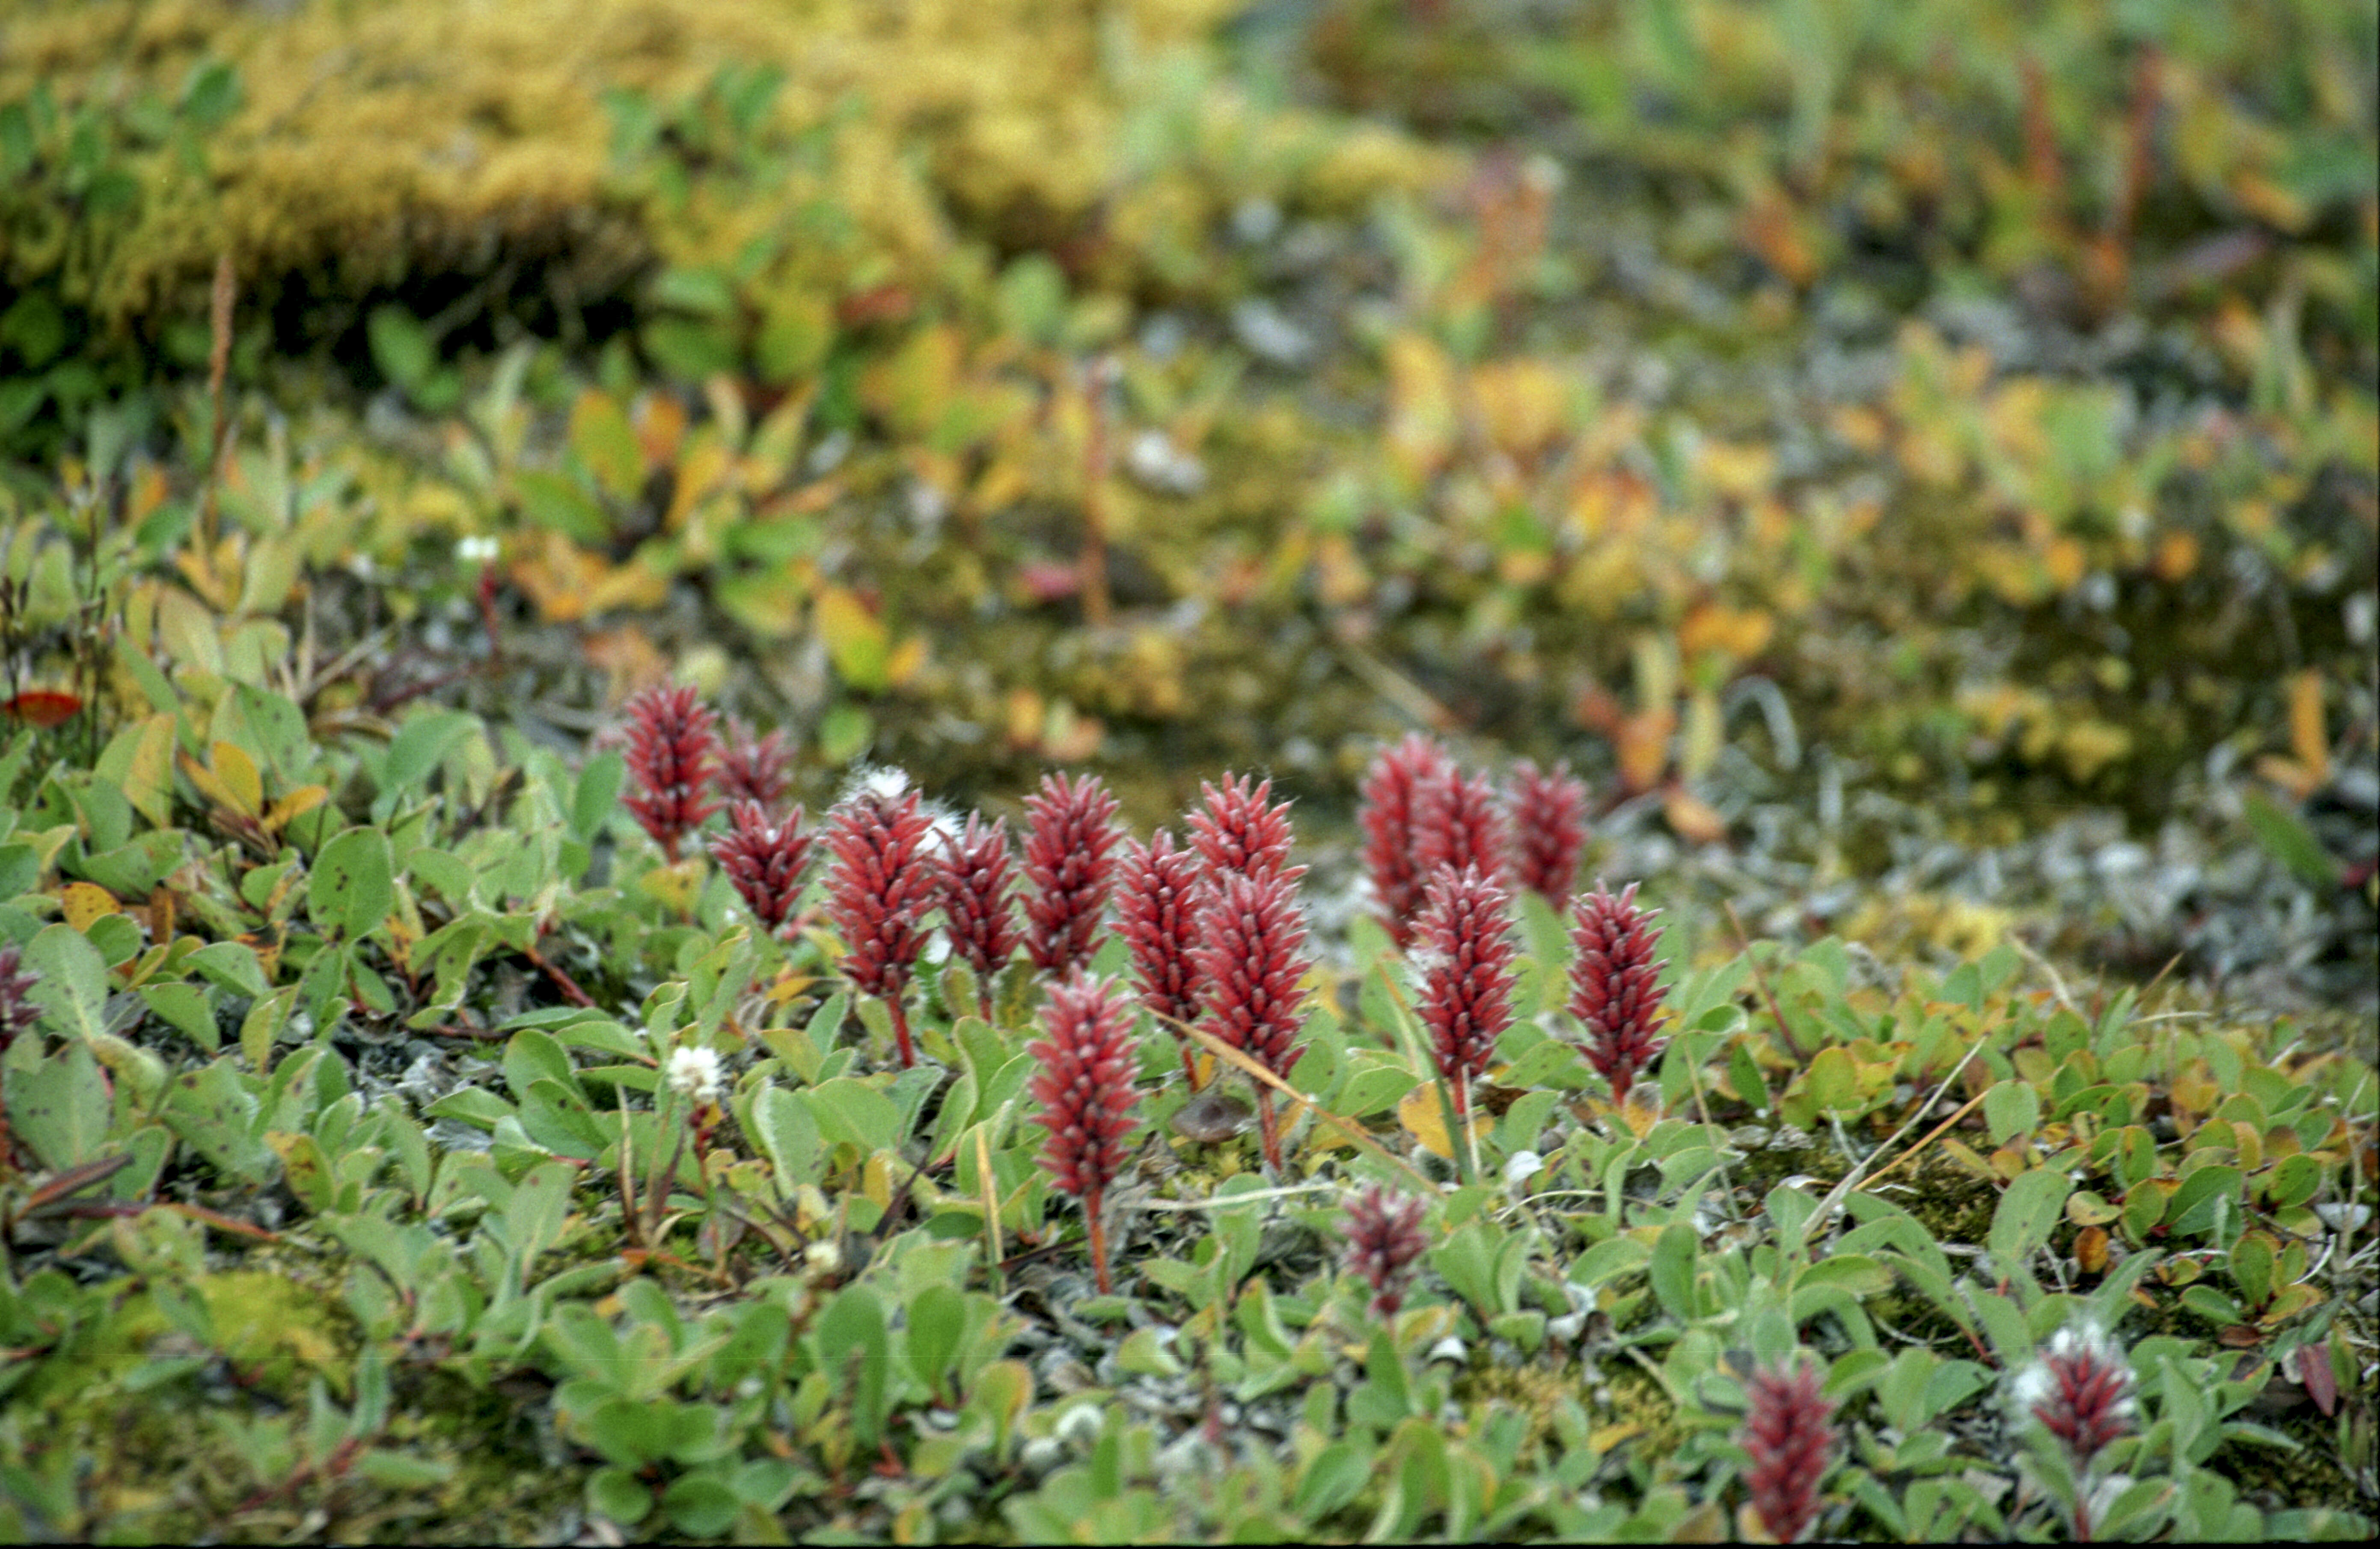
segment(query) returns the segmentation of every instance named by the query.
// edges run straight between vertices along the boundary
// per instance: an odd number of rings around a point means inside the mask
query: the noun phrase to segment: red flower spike
[[[828,915],[847,947],[842,970],[859,990],[883,998],[891,1010],[901,1063],[905,1069],[916,1062],[902,996],[927,938],[921,922],[934,901],[936,870],[925,848],[931,825],[915,791],[895,786],[865,788],[838,805],[831,816],[823,838],[831,856],[826,876]]]
[[[1307,932],[1296,908],[1293,879],[1285,872],[1258,878],[1229,872],[1206,890],[1192,960],[1203,982],[1202,1005],[1208,1031],[1284,1080],[1305,1051],[1294,1044],[1302,1021],[1303,998],[1299,985],[1310,963],[1303,950]],[[1282,1166],[1270,1085],[1259,1083],[1256,1092],[1266,1157],[1277,1172]]]
[[[797,804],[783,820],[773,822],[760,803],[747,800],[735,802],[729,809],[730,829],[710,841],[710,854],[759,921],[771,935],[781,935],[799,899],[803,877],[817,836],[799,832],[804,812]]]
[[[1047,1005],[1046,1037],[1028,1047],[1040,1068],[1030,1082],[1029,1094],[1044,1109],[1031,1120],[1050,1131],[1038,1158],[1057,1188],[1083,1202],[1099,1293],[1111,1292],[1103,1214],[1103,1196],[1127,1159],[1122,1138],[1135,1125],[1135,1057],[1129,1009],[1109,980],[1092,980],[1079,972],[1050,989]]]
[[[1376,1184],[1348,1201],[1345,1206],[1347,1248],[1344,1259],[1345,1271],[1366,1280],[1375,1293],[1369,1308],[1374,1317],[1392,1318],[1401,1306],[1404,1288],[1414,1265],[1428,1245],[1421,1228],[1427,1206],[1423,1200],[1395,1192]]]
[[[777,730],[755,740],[750,729],[738,720],[730,717],[717,776],[718,790],[729,802],[747,801],[758,804],[767,812],[775,813],[790,790],[791,750],[785,745],[783,731]]]
[[[2016,1389],[2020,1408],[2029,1412],[2063,1447],[2079,1474],[2104,1446],[2133,1430],[2133,1373],[2123,1352],[2104,1331],[2089,1325],[2061,1329],[2052,1339],[2047,1352],[2018,1376]]]
[[[1118,867],[1115,901],[1121,932],[1130,948],[1134,975],[1141,1004],[1157,1016],[1176,1040],[1194,1090],[1197,1084],[1196,1068],[1187,1038],[1175,1023],[1195,1021],[1200,1007],[1200,977],[1191,954],[1197,938],[1200,860],[1196,853],[1177,848],[1171,831],[1160,829],[1148,844],[1126,841]]]
[[[1540,771],[1533,762],[1521,759],[1512,769],[1508,797],[1511,818],[1511,875],[1516,884],[1537,893],[1559,910],[1573,892],[1585,843],[1585,786],[1571,773],[1566,764],[1558,764],[1549,771]]]
[[[1045,974],[1062,975],[1089,959],[1099,918],[1111,889],[1111,852],[1121,836],[1112,822],[1117,802],[1095,774],[1071,781],[1063,776],[1045,775],[1038,794],[1025,798],[1030,824],[1024,847],[1024,870],[1030,886],[1026,902],[1027,954]]]
[[[1457,1116],[1467,1115],[1470,1088],[1484,1076],[1498,1038],[1512,1023],[1513,959],[1517,953],[1508,913],[1512,895],[1474,867],[1458,874],[1441,867],[1431,879],[1417,932],[1427,954],[1419,1011],[1430,1033],[1438,1069],[1451,1089]]]
[[[1417,732],[1376,756],[1359,787],[1359,822],[1365,833],[1364,859],[1384,923],[1400,949],[1409,945],[1413,917],[1419,912],[1424,897],[1427,877],[1415,862],[1418,820],[1426,792],[1452,773],[1452,765],[1440,746]]]
[[[1819,1487],[1830,1465],[1837,1436],[1831,1420],[1835,1405],[1822,1395],[1822,1373],[1814,1363],[1757,1369],[1747,1382],[1748,1415],[1734,1439],[1750,1456],[1751,1465],[1744,1477],[1753,1512],[1777,1542],[1789,1544],[1800,1539],[1817,1516]]]
[[[623,802],[674,864],[679,859],[680,841],[720,808],[709,796],[718,748],[713,717],[692,687],[656,687],[637,695],[625,707],[628,719],[626,762],[635,787]]]
[[[1202,781],[1203,809],[1187,817],[1191,845],[1200,858],[1206,879],[1211,884],[1230,873],[1258,878],[1281,875],[1293,882],[1306,868],[1287,866],[1292,842],[1289,802],[1268,805],[1271,786],[1269,779],[1260,783],[1227,774],[1220,787]]]
[[[1011,856],[1004,822],[998,820],[984,828],[979,814],[970,814],[963,832],[946,838],[938,860],[939,896],[953,951],[973,969],[978,985],[980,1012],[986,1021],[991,1021],[993,981],[1012,958],[1022,938],[1015,923]]]
[[[1441,865],[1459,870],[1475,866],[1493,880],[1500,877],[1507,845],[1507,827],[1493,784],[1484,776],[1466,776],[1451,768],[1441,778],[1423,789],[1415,811],[1415,863],[1425,882]]]
[[[1573,899],[1572,939],[1575,954],[1570,971],[1572,993],[1566,1008],[1586,1029],[1585,1058],[1610,1083],[1615,1103],[1624,1105],[1635,1078],[1661,1053],[1669,1040],[1656,1035],[1664,1019],[1656,975],[1665,964],[1653,959],[1660,933],[1650,925],[1658,911],[1643,911],[1633,904],[1637,887],[1632,883],[1616,900],[1601,888]]]

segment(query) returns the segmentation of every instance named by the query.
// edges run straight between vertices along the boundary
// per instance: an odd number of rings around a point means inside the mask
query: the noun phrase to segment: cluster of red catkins
[[[1197,1027],[1275,1078],[1287,1079],[1300,1059],[1308,934],[1297,900],[1288,801],[1273,801],[1270,781],[1227,774],[1185,817],[1186,842],[1164,829],[1142,842],[1121,833],[1114,798],[1096,776],[1050,775],[1025,803],[1028,821],[1018,857],[1003,822],[940,823],[898,773],[876,776],[836,805],[817,833],[802,831],[803,809],[784,806],[789,757],[777,732],[759,740],[732,723],[725,744],[692,689],[651,689],[628,704],[627,807],[669,857],[724,804],[729,826],[710,839],[710,853],[763,928],[783,935],[795,924],[809,856],[821,840],[827,855],[823,911],[843,943],[844,976],[888,1005],[901,1064],[916,1062],[905,996],[937,912],[953,956],[972,969],[981,1014],[991,1015],[993,983],[1021,947],[1049,990],[1034,1095],[1050,1134],[1042,1157],[1053,1179],[1094,1215],[1119,1166],[1137,1098],[1128,1037],[1133,1000],[1173,1034],[1192,1083],[1199,1076],[1187,1029]],[[1585,1025],[1584,1052],[1621,1101],[1662,1047],[1653,917],[1626,892],[1572,895],[1585,841],[1585,789],[1566,768],[1518,764],[1503,790],[1461,770],[1439,745],[1416,734],[1379,754],[1361,786],[1365,863],[1384,925],[1420,964],[1419,1008],[1441,1074],[1463,1113],[1513,1013],[1512,889],[1525,888],[1571,911],[1574,949],[1568,1009]],[[1111,905],[1130,955],[1130,990],[1086,975]],[[1277,1171],[1283,1164],[1271,1084],[1255,1091],[1264,1155]],[[1103,1234],[1094,1232],[1095,1259],[1104,1286]]]

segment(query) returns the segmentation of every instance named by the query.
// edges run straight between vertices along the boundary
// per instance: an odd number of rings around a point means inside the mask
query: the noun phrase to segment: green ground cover
[[[2380,139],[2374,18],[2359,6],[1501,1],[298,4],[19,4],[0,16],[0,915],[29,977],[0,991],[0,1531],[19,1538],[1718,1538],[1755,1533],[1738,1431],[1754,1367],[1805,1350],[1839,1409],[1816,1533],[1876,1539],[2131,1537],[2368,1537],[2374,1510],[2380,563]],[[1293,796],[1313,947],[1284,1156],[1194,1121],[1175,1041],[1144,1017],[1132,1159],[1109,1204],[1114,1290],[1097,1289],[1081,1212],[1044,1174],[1027,1093],[1049,986],[929,961],[907,995],[921,1062],[902,1068],[883,1001],[852,993],[815,876],[780,941],[698,845],[667,854],[626,810],[620,705],[666,681],[785,739],[814,823],[868,769],[898,766],[943,812],[1007,817],[1048,768],[1096,771],[1140,837],[1241,769]],[[1578,1052],[1561,918],[1524,898],[1516,1005],[1476,1131],[1453,1124],[1414,1014],[1427,964],[1390,942],[1360,885],[1355,785],[1380,747],[1418,728],[1475,771],[1567,758],[1594,793],[1586,869],[1661,903],[1670,1045],[1627,1107]],[[2081,1477],[2010,1395],[2061,1328],[2113,1330],[2138,1391],[2132,1431]],[[1378,1182],[1427,1202],[1420,1276],[1393,1314],[1342,1264],[1347,1196]],[[689,1048],[724,1062],[715,1106],[666,1079]]]

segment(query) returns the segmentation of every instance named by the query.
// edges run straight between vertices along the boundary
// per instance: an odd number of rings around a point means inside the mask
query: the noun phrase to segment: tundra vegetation
[[[1138,0],[1094,7],[1009,0],[18,0],[0,27],[0,1537],[36,1540],[736,1541],[2368,1539],[2375,1510],[2380,524],[2380,23],[2354,4],[1815,0]]]

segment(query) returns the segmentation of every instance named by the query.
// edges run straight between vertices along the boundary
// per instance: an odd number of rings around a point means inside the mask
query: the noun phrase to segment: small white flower
[[[456,541],[455,553],[458,563],[465,564],[483,564],[494,562],[500,555],[500,546],[495,537],[485,535],[465,536]]]
[[[720,1096],[724,1083],[721,1059],[716,1052],[708,1048],[686,1047],[674,1050],[669,1059],[666,1078],[672,1089],[701,1105],[715,1103]]]

